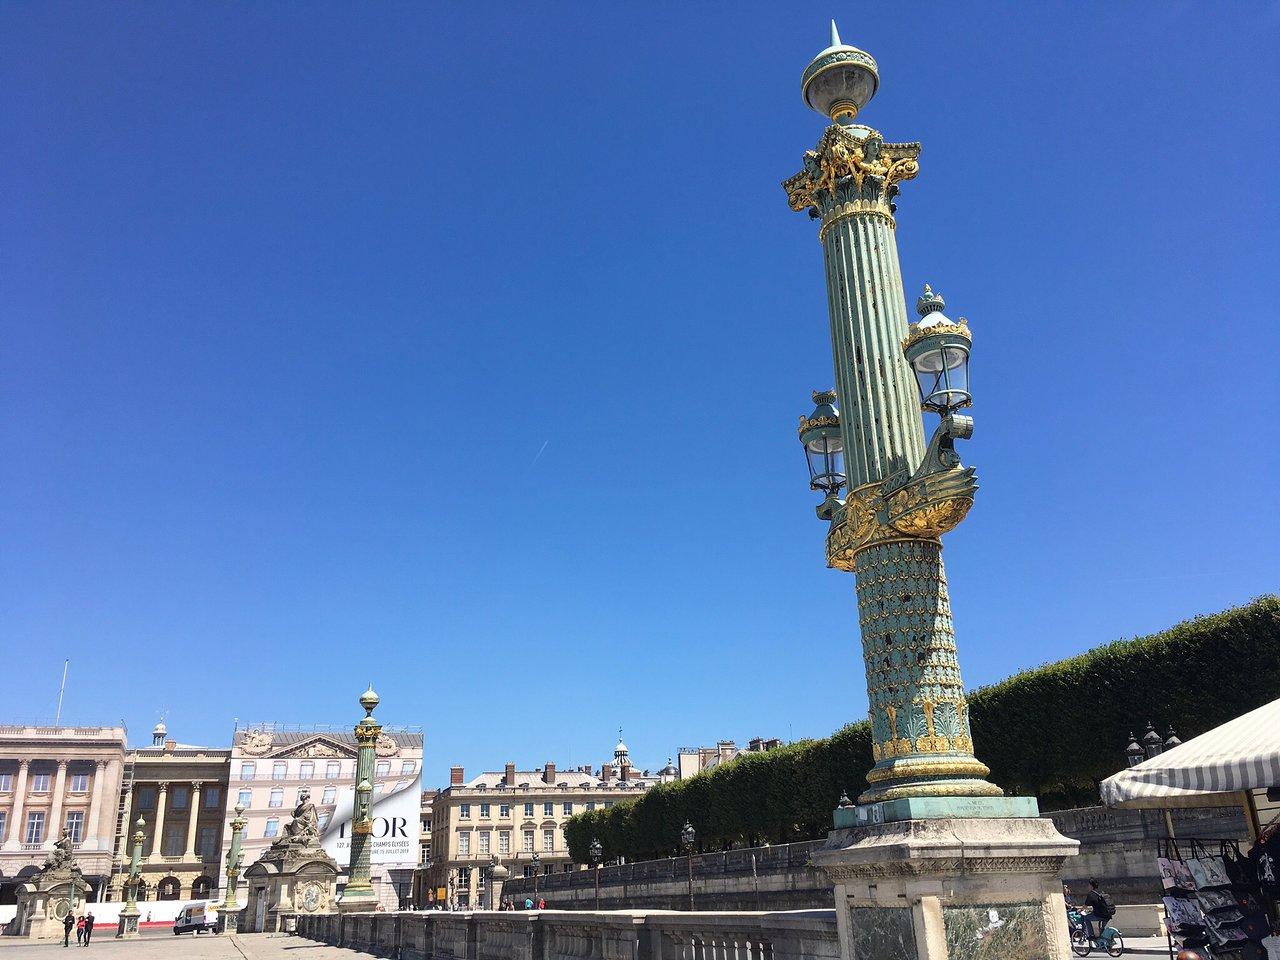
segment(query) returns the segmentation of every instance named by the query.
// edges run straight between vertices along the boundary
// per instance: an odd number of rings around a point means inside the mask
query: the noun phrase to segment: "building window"
[[[185,839],[185,826],[181,824],[170,824],[165,827],[162,839],[162,855],[168,857],[180,856],[184,853],[183,846]]]
[[[219,809],[221,806],[221,795],[220,788],[215,786],[204,788],[203,799],[203,807],[208,810]]]
[[[69,783],[69,790],[73,793],[87,793],[89,777],[87,772],[78,772],[70,774]]]
[[[554,802],[543,802],[543,817],[550,817],[554,815]]]
[[[82,811],[69,811],[66,815],[65,826],[73,843],[79,843],[83,838],[83,830],[85,813]]]
[[[595,801],[587,801],[585,806],[587,811],[593,811],[596,809],[596,805]]]
[[[384,777],[389,775],[390,771],[390,761],[383,760],[376,763],[375,776]]]
[[[0,843],[7,839],[6,834],[8,811],[0,811]]]
[[[273,838],[277,836],[280,822],[278,818],[268,818],[265,825],[263,834],[264,838]]]
[[[154,787],[143,787],[138,790],[137,795],[139,808],[143,810],[153,810],[156,806],[156,791]]]
[[[326,829],[331,820],[332,812],[327,811],[319,815],[318,820],[318,829],[322,831]]]
[[[217,857],[217,826],[202,826],[198,828],[197,843],[197,852],[202,860],[210,860]]]
[[[189,802],[189,787],[182,785],[176,785],[170,790],[170,795],[172,803],[172,809],[177,810],[182,810],[187,809]]]
[[[533,830],[524,830],[522,838],[523,852],[530,853],[534,852],[534,842],[535,836]]]
[[[531,865],[524,865],[522,874],[525,879],[533,878],[536,869]]]
[[[463,832],[458,834],[458,850],[460,856],[469,856],[471,851],[470,849],[471,845],[470,841],[471,837],[469,832]]]
[[[272,776],[272,780],[285,780],[287,772],[287,762],[283,761],[277,761],[273,763]]]
[[[13,786],[13,775],[8,772],[0,772],[0,793],[12,792]]]
[[[481,818],[490,818],[491,814],[491,805],[488,803],[480,803],[480,812],[479,814]]]
[[[481,831],[479,835],[479,848],[478,853],[482,855],[490,855],[490,831]]]
[[[572,815],[574,811],[573,810],[574,804],[571,802],[563,802],[562,807],[563,815],[568,816]]]
[[[328,761],[326,764],[326,779],[331,780],[336,780],[340,775],[340,761]]]
[[[322,804],[331,804],[335,803],[336,797],[336,787],[332,786],[328,786],[324,788],[321,800]]]
[[[468,803],[463,803],[459,805],[459,815],[460,819],[469,819],[471,815],[471,805]]]
[[[34,793],[45,793],[49,792],[50,786],[50,774],[46,773],[38,773],[31,776],[31,784],[30,791]]]
[[[500,818],[510,818],[511,814],[511,809],[509,804],[500,804],[499,809],[499,814]]]
[[[534,816],[534,803],[524,803],[524,817],[530,817]]]
[[[375,782],[372,787],[372,796],[379,796],[384,792],[385,784],[380,782]]]
[[[282,807],[283,803],[283,789],[279,788],[274,788],[270,793],[268,807]]]
[[[240,779],[245,780],[253,780],[255,776],[255,763],[251,761],[242,762],[240,773]]]
[[[499,842],[498,853],[503,855],[510,854],[511,850],[511,836],[509,831],[503,831],[499,833]]]
[[[554,829],[543,829],[543,852],[554,852],[554,847],[555,832]]]
[[[608,800],[604,802],[604,806],[606,809],[611,808],[614,806],[615,801]]]
[[[241,789],[238,794],[238,805],[244,806],[246,808],[250,808],[252,801],[252,791],[248,789]]]
[[[573,864],[567,863],[563,865],[563,872],[568,873],[573,871]]]
[[[412,775],[415,771],[415,765],[414,761],[402,761],[401,775]]]
[[[303,780],[309,780],[313,778],[314,772],[314,761],[303,761],[300,765],[298,777]]]
[[[470,868],[465,867],[457,869],[457,887],[462,890],[467,890],[470,886],[470,878],[471,872]]]

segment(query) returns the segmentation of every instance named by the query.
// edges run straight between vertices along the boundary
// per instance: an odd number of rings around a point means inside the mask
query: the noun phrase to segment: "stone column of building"
[[[103,788],[103,782],[106,776],[107,762],[103,760],[94,760],[93,784],[89,809],[87,819],[83,848],[94,850],[101,849],[99,838]]]
[[[162,855],[163,831],[168,788],[169,782],[160,782],[158,786],[156,811],[151,851],[147,857],[147,863],[156,862]]]
[[[19,762],[17,779],[15,785],[11,819],[12,823],[8,839],[4,844],[4,850],[19,850],[21,844],[25,827],[23,817],[30,761],[22,758]]]
[[[192,781],[191,786],[191,802],[184,860],[191,861],[196,860],[197,823],[200,809],[202,781]]]
[[[46,832],[46,845],[51,846],[53,841],[57,840],[61,835],[62,825],[61,819],[65,792],[68,761],[60,758],[57,762],[57,767],[51,800],[50,812]]]

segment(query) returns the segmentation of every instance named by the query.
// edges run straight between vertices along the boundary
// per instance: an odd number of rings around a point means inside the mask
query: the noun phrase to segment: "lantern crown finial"
[[[935,312],[941,312],[945,307],[945,300],[940,294],[933,291],[929,283],[925,283],[923,293],[917,302],[916,308],[921,320]]]

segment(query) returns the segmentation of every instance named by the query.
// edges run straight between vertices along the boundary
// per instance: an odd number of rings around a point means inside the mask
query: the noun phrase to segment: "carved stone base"
[[[19,885],[16,890],[16,914],[9,928],[14,935],[35,939],[62,939],[64,935],[64,916],[85,909],[91,889],[76,869],[44,869],[33,878]]]
[[[827,873],[835,887],[835,904],[843,960],[1057,960],[1069,960],[1071,954],[1060,876],[1063,861],[1078,852],[1078,843],[1059,834],[1050,819],[1034,818],[939,819],[904,821],[833,830],[824,849],[813,854],[813,862]]]
[[[898,821],[933,819],[984,819],[1035,818],[1039,816],[1038,801],[1033,797],[994,796],[984,797],[937,797],[923,796],[860,804],[856,806],[837,808],[834,814],[835,828],[865,826]]]
[[[270,851],[246,870],[245,877],[248,882],[248,896],[238,922],[239,932],[283,932],[297,915],[335,913],[336,882],[339,869],[335,861],[317,847]]]
[[[243,907],[237,907],[231,910],[219,908],[216,929],[217,933],[229,933],[233,934],[239,932],[239,927],[240,919],[244,909]]]
[[[127,908],[121,910],[118,915],[116,939],[131,939],[139,936],[139,911],[135,910],[129,912]]]

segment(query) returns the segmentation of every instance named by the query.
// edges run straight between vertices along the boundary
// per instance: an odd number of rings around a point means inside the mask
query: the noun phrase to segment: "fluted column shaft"
[[[9,829],[8,839],[4,842],[4,849],[13,850],[20,849],[25,828],[23,817],[27,787],[30,760],[19,760],[18,774],[14,789],[14,795],[11,820],[12,824]]]
[[[193,781],[191,785],[190,807],[185,851],[184,858],[189,861],[194,860],[196,855],[195,848],[197,836],[197,824],[201,801],[202,781]]]
[[[47,827],[45,840],[48,846],[60,837],[62,828],[61,818],[64,801],[68,760],[58,760],[51,800],[49,820]]]
[[[162,845],[168,786],[168,782],[161,782],[158,786],[156,814],[152,837],[152,846],[146,862],[155,862],[159,857],[163,856]]]
[[[90,804],[87,816],[83,846],[87,849],[99,849],[98,838],[103,789],[103,782],[106,776],[107,765],[106,761],[98,760],[94,762],[93,774],[93,781]]]
[[[842,217],[823,229],[823,242],[834,365],[850,489],[881,480],[898,470],[912,470],[924,457],[924,438],[914,377],[902,353],[901,342],[909,331],[893,223],[887,214],[871,213]]]

